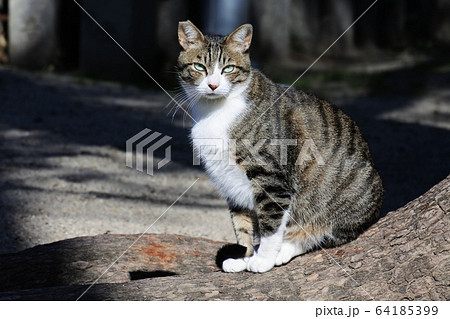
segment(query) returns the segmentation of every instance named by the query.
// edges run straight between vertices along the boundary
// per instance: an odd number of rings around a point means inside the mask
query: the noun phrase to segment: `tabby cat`
[[[181,47],[177,67],[179,80],[191,107],[194,123],[191,133],[193,145],[212,181],[228,203],[238,244],[246,247],[245,257],[226,259],[221,266],[225,272],[238,272],[246,270],[253,272],[265,272],[277,266],[287,263],[294,257],[318,247],[329,247],[343,244],[354,239],[378,219],[383,197],[382,182],[373,164],[368,146],[355,122],[332,104],[294,88],[288,90],[274,83],[261,73],[251,67],[249,52],[253,30],[250,24],[243,25],[227,36],[205,35],[189,21],[179,22],[178,36]]]

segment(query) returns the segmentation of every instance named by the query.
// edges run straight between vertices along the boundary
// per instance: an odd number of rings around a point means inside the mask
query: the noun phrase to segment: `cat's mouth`
[[[225,97],[223,95],[212,92],[210,93],[206,93],[204,96],[209,99],[217,99]]]

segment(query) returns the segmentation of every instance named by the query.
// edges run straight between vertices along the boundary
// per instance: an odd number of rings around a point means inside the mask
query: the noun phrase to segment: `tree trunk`
[[[277,1],[265,0],[253,0],[252,3],[253,12],[252,13],[255,18],[255,30],[259,30],[254,35],[254,39],[257,49],[253,50],[259,59],[268,63],[271,64],[279,65],[279,62],[288,58],[290,51],[290,35],[289,31],[290,25],[290,12],[291,0],[281,0]]]
[[[290,19],[290,31],[292,55],[300,59],[307,55],[317,51],[317,36],[320,30],[320,2],[316,1],[299,0],[291,2]]]
[[[350,0],[344,0],[338,1],[328,0],[324,1],[323,16],[321,23],[321,28],[319,40],[320,42],[320,53],[325,50],[337,39],[345,32],[345,33],[333,47],[329,54],[335,56],[345,56],[351,54],[355,51],[354,44],[354,28],[347,29],[354,22],[355,18],[353,15],[353,6]]]
[[[436,13],[435,19],[433,19],[433,34],[436,41],[439,45],[449,47],[450,45],[450,20],[448,19],[450,12],[450,0],[438,0]]]
[[[132,246],[138,235],[104,235],[76,238],[36,247],[17,253],[0,256],[0,294],[0,300],[75,300],[83,294],[81,300],[321,300],[449,300],[450,244],[449,224],[450,202],[450,175],[425,194],[401,208],[390,213],[353,242],[337,248],[316,251],[296,258],[288,264],[263,274],[243,273],[230,274],[221,272],[215,264],[215,253],[224,244],[204,239],[172,235],[144,235]],[[130,246],[129,250],[112,266],[108,268]],[[104,271],[103,276],[88,289]]]

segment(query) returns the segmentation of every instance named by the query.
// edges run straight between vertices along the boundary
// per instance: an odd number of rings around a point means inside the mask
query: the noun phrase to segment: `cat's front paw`
[[[224,272],[241,272],[245,270],[247,266],[247,262],[248,258],[240,258],[236,259],[230,258],[224,261],[222,265],[222,268]]]
[[[247,263],[247,267],[246,268],[248,271],[261,273],[266,272],[273,268],[275,265],[275,260],[272,258],[265,257],[263,256],[255,255],[251,257],[250,257]]]

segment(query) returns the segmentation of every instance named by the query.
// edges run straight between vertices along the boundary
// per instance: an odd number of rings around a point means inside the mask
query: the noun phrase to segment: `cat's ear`
[[[234,48],[240,52],[243,53],[247,52],[250,46],[252,38],[253,30],[253,28],[251,24],[245,24],[239,27],[234,31],[226,38],[225,43]]]
[[[178,23],[178,39],[181,46],[184,50],[188,50],[198,46],[206,40],[203,35],[199,29],[191,22],[189,20],[183,21]]]

